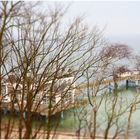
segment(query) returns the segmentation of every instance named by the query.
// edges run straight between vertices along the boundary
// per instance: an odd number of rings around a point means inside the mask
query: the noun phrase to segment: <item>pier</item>
[[[87,86],[91,87],[100,85],[104,85],[108,86],[110,82],[111,83],[123,81],[128,81],[128,82],[132,80],[136,81],[140,81],[140,75],[131,75],[133,76],[119,77],[114,80],[113,78],[111,79],[106,79],[101,81],[97,81],[87,84],[85,84],[85,83],[78,86],[79,89],[82,89],[87,87]]]
[[[80,90],[87,88],[87,86],[92,87],[103,85],[105,86],[109,86],[110,83],[118,82],[117,83],[121,81],[126,81],[126,88],[128,85],[129,81],[133,80],[134,81],[140,81],[140,75],[130,75],[132,76],[120,77],[116,78],[115,81],[112,77],[112,79],[108,79],[100,81],[96,81],[88,84],[81,84],[74,87],[75,88],[75,92],[76,96],[79,96],[80,94]],[[59,112],[63,112],[62,111],[70,109],[76,107],[80,107],[82,105],[87,104],[87,101],[79,101],[81,100],[78,101],[70,102],[62,104],[57,105],[57,104],[50,109],[51,111],[51,115],[53,115]],[[46,104],[40,104],[38,109],[36,111],[35,108],[37,104],[35,103],[34,103],[32,108],[32,112],[36,112],[42,115],[48,116],[49,109],[48,108]],[[2,102],[1,106],[2,108],[7,110],[11,110],[11,103],[9,102]],[[17,104],[14,104],[14,108],[17,112],[19,109],[19,108]]]

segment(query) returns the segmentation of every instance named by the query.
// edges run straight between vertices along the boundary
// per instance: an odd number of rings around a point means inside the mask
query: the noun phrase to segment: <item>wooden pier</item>
[[[55,115],[57,113],[70,109],[80,107],[82,105],[83,105],[87,104],[87,101],[85,100],[76,102],[72,103],[69,103],[57,106],[54,107],[54,106],[50,109],[51,111],[51,115]],[[38,113],[42,115],[48,116],[48,112],[49,110],[47,106],[48,105],[42,104],[40,104],[38,109],[35,111],[36,104],[34,104],[32,108],[32,112],[34,112]],[[1,105],[2,108],[4,109],[11,110],[11,105],[12,104],[3,102]],[[20,109],[16,106],[18,105],[14,105],[14,109],[17,111]]]
[[[79,85],[77,89],[82,89],[88,87],[92,87],[100,85],[109,85],[109,83],[112,83],[126,80],[140,80],[140,75],[132,75],[134,76],[120,77],[116,78],[115,80],[113,79],[108,79],[100,81],[97,81],[87,84],[84,83],[84,84]]]
[[[78,85],[75,87],[76,91],[76,94],[80,94],[80,90],[86,88],[87,86],[92,87],[98,86],[101,85],[108,86],[110,82],[111,83],[117,82],[121,81],[126,80],[140,80],[140,75],[132,75],[134,76],[123,77],[119,77],[115,79],[115,82],[114,79],[109,79],[100,81],[92,82],[94,83],[84,84]],[[55,107],[53,106],[51,110],[51,115],[53,115],[59,112],[63,112],[62,111],[70,109],[76,107],[80,107],[82,105],[87,104],[87,101],[75,101],[74,103],[70,102],[62,104],[64,105],[55,106]],[[48,116],[48,108],[46,104],[40,104],[38,109],[36,110],[34,110],[36,105],[35,103],[32,108],[33,108],[32,111],[32,112],[36,112],[41,114],[42,115]],[[6,109],[11,110],[11,103],[2,102],[1,107],[4,108],[8,108]],[[17,110],[19,110],[17,105],[15,104],[14,106],[15,110],[19,111]]]

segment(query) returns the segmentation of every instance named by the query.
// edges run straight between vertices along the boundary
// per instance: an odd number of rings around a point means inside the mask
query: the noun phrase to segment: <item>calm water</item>
[[[120,129],[126,128],[130,107],[128,108],[129,105],[135,101],[140,101],[140,91],[136,89],[131,89],[127,90],[123,90],[118,92],[117,95],[111,94],[104,95],[96,97],[97,104],[97,106],[103,97],[101,104],[97,113],[97,125],[99,126],[97,130],[97,133],[105,132],[104,131],[107,125],[107,118],[112,112],[112,110],[113,102],[114,104],[116,97],[114,96],[118,96],[117,97],[116,105],[114,111],[114,116],[116,116],[120,113],[122,113],[118,120],[118,124]],[[60,119],[60,125],[59,123],[58,130],[61,131],[66,131],[75,132],[78,128],[79,124],[82,124],[81,127],[86,130],[87,125],[85,125],[85,121],[83,120],[88,120],[88,122],[91,122],[93,114],[92,111],[93,108],[88,103],[88,105],[78,108],[65,111],[62,113],[57,114],[56,120]],[[131,131],[133,134],[135,136],[139,138],[140,138],[140,133],[139,135],[140,129],[140,104],[136,104],[138,105],[134,106],[133,113],[131,119]],[[113,133],[115,130],[116,129],[115,125],[110,129],[110,133]],[[79,120],[81,120],[81,123],[79,123]]]
[[[97,121],[96,121],[98,126],[97,129],[97,133],[99,134],[103,134],[107,126],[107,121],[108,115],[109,117],[112,112],[113,104],[115,103],[115,99],[117,99],[113,115],[114,115],[114,117],[113,121],[116,121],[117,116],[119,113],[123,114],[119,116],[118,123],[119,129],[124,129],[127,127],[128,117],[130,109],[130,105],[134,102],[136,102],[140,101],[140,90],[136,89],[132,88],[134,89],[116,91],[118,92],[115,94],[111,93],[105,94],[99,95],[101,96],[96,97],[96,103],[98,107],[100,102],[101,102],[101,104],[97,112]],[[84,132],[87,130],[87,126],[89,126],[85,123],[85,119],[89,125],[93,120],[93,107],[88,103],[87,105],[79,107],[79,108],[72,109],[62,112],[64,113],[59,113],[54,116],[52,116],[52,125],[53,129],[57,124],[57,129],[58,131],[69,132],[76,132],[80,126],[81,128],[82,126],[82,132]],[[132,136],[134,138],[140,138],[140,103],[135,106],[134,106],[132,115],[131,120],[131,126],[130,124]],[[110,130],[110,133],[113,134],[117,126],[113,125]],[[35,120],[33,124],[35,128],[39,125],[40,121]],[[44,120],[42,123],[44,127],[45,126],[47,121]],[[18,117],[14,119],[17,119],[16,124],[18,121]],[[3,117],[3,119],[7,119],[7,117]],[[2,121],[5,122],[7,121]]]

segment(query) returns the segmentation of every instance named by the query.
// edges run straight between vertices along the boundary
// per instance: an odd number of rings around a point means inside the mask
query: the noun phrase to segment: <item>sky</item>
[[[104,29],[104,36],[112,43],[124,43],[130,46],[136,53],[140,53],[140,1],[62,1],[56,2],[63,5],[69,5],[70,3],[70,7],[66,16],[68,18],[66,19],[71,19],[77,16],[82,16],[85,18],[84,21],[86,23],[90,26],[92,27],[96,25],[97,25],[100,30]]]

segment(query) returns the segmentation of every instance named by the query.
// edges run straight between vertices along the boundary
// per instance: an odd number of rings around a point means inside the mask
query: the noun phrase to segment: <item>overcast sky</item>
[[[58,3],[63,5],[67,5],[71,2],[71,5],[66,16],[67,20],[80,15],[84,15],[85,17],[85,22],[90,26],[98,25],[99,28],[102,29],[105,27],[105,32],[104,30],[105,37],[107,37],[109,41],[114,42],[125,43],[131,46],[135,51],[136,52],[140,51],[140,1],[71,1],[73,2],[68,1],[64,1],[60,2],[60,1],[56,3]]]
[[[84,13],[87,15],[86,20],[91,24],[97,24],[102,27],[106,25],[107,26],[106,31],[107,34],[112,35],[118,35],[116,36],[123,35],[140,35],[140,2],[131,2],[133,1],[123,2],[120,1],[116,2],[104,2],[98,1],[100,2],[92,1],[87,2],[82,1],[84,2],[73,2],[69,12],[72,15],[78,15]]]

